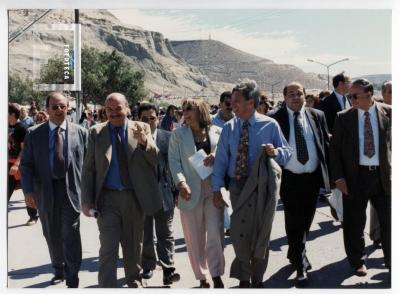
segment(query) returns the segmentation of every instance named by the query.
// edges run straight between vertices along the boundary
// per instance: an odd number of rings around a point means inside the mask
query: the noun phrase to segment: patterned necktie
[[[248,121],[244,121],[242,125],[240,139],[238,148],[236,161],[235,176],[237,180],[240,180],[244,175],[247,170],[248,158],[249,140],[248,125]]]
[[[365,118],[364,127],[364,153],[367,157],[371,158],[373,157],[375,153],[375,149],[373,135],[372,125],[371,124],[369,111],[364,113]]]
[[[302,126],[300,125],[299,118],[299,112],[294,112],[294,123],[295,139],[297,154],[297,160],[303,165],[307,163],[309,159],[309,156],[307,147],[304,135]]]
[[[347,100],[345,95],[342,96],[343,106],[343,110],[346,109],[346,100]]]
[[[63,151],[64,141],[62,135],[62,130],[60,127],[56,127],[54,135],[55,139],[54,141],[55,145],[54,151],[53,170],[53,175],[56,179],[60,179],[65,178],[65,160]]]
[[[114,131],[115,137],[116,147],[118,162],[120,177],[122,183],[125,188],[131,188],[129,176],[128,161],[126,151],[120,135],[120,131],[121,127],[116,127]]]

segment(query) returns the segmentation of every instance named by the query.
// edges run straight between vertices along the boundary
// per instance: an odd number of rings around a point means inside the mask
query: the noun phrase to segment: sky
[[[330,67],[330,74],[344,71],[352,76],[358,76],[372,74],[391,74],[391,9],[370,9],[366,10],[334,9],[305,10],[283,9],[176,9],[125,9],[123,10],[111,10],[122,22],[142,27],[143,29],[161,32],[165,38],[172,40],[182,40],[205,39],[209,38],[223,42],[231,46],[249,53],[272,60],[280,64],[293,64],[308,72],[327,74],[327,67],[307,61],[308,58],[327,65],[348,57],[349,61],[341,62]]]

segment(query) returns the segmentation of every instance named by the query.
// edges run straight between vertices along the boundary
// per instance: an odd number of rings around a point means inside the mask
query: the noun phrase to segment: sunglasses
[[[142,122],[146,122],[153,121],[157,118],[153,116],[149,117],[143,116],[141,119]]]
[[[52,105],[51,108],[53,110],[58,110],[59,109],[64,110],[68,107],[65,105]]]

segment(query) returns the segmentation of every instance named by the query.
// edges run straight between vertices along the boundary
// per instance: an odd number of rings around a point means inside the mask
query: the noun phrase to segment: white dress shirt
[[[358,123],[359,145],[359,164],[366,166],[379,166],[379,129],[378,124],[377,111],[375,103],[368,110],[373,133],[373,137],[375,150],[375,154],[371,158],[367,157],[364,153],[364,129],[365,121],[364,110],[358,109]]]
[[[314,172],[317,168],[319,164],[319,160],[315,144],[313,132],[305,112],[304,105],[299,112],[298,120],[303,129],[305,139],[309,156],[309,160],[304,165],[300,163],[297,159],[297,151],[295,138],[294,119],[294,111],[286,106],[288,112],[288,116],[290,128],[289,137],[289,144],[293,151],[293,153],[290,159],[285,166],[285,169],[297,174],[306,173],[310,173]]]
[[[342,109],[342,110],[347,109],[351,107],[347,99],[344,95],[337,93],[339,92],[334,91],[334,92],[339,103]],[[343,97],[345,97],[345,105],[343,105]]]

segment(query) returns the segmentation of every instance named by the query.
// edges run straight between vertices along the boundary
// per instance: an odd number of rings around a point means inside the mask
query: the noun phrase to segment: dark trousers
[[[317,168],[317,171],[312,173],[295,174],[287,170],[283,170],[282,181],[281,183],[280,196],[284,206],[285,226],[289,247],[287,257],[294,267],[298,270],[306,270],[310,265],[306,255],[306,239],[315,214],[319,194],[320,184],[320,173]]]
[[[142,266],[145,271],[146,269],[155,270],[157,260],[156,253],[163,269],[164,270],[175,271],[173,258],[174,252],[174,239],[173,235],[172,224],[174,213],[174,208],[165,212],[163,208],[153,216],[146,216],[144,224],[144,233],[142,257]],[[155,242],[154,237],[156,237],[156,248],[155,246]]]
[[[65,275],[67,287],[77,287],[79,283],[78,274],[81,265],[82,257],[82,249],[81,245],[79,213],[75,211],[71,204],[67,194],[65,180],[53,181],[54,201],[53,211],[43,213],[39,211],[44,235],[46,239],[49,250],[51,261],[56,275]]]
[[[16,177],[9,175],[8,176],[8,192],[7,190],[8,196],[8,202],[9,202],[12,195],[17,186],[19,181],[14,178]],[[30,218],[36,218],[37,216],[37,209],[33,208],[27,207],[27,212]],[[10,162],[8,165],[8,171],[10,170],[11,166]]]
[[[386,267],[391,267],[391,195],[385,195],[380,179],[379,170],[371,171],[364,167],[360,167],[358,178],[360,185],[358,193],[354,195],[343,195],[343,229],[345,250],[350,264],[353,268],[357,268],[364,264],[366,258],[364,234],[364,230],[366,222],[366,210],[369,199],[376,210],[381,228],[381,237],[385,263]]]

